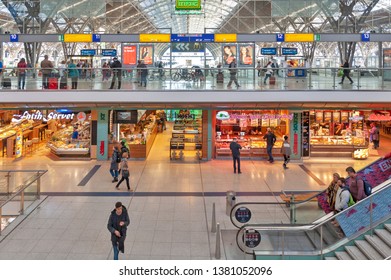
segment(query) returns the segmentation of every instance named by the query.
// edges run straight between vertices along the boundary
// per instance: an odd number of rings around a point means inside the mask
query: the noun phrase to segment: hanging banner
[[[136,65],[137,63],[137,46],[135,45],[123,45],[122,50],[122,64],[125,65]]]
[[[18,129],[16,133],[15,148],[15,158],[20,158],[22,156],[23,150],[23,133],[21,129]]]

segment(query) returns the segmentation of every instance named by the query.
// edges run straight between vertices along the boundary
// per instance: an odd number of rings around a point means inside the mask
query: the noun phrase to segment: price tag
[[[277,34],[276,35],[276,41],[279,42],[284,42],[285,40],[285,34],[279,33]]]
[[[364,42],[370,42],[370,33],[365,33],[361,34],[361,41]]]
[[[18,42],[19,41],[18,38],[18,34],[10,34],[10,42]]]
[[[101,42],[101,35],[99,34],[93,34],[93,42]]]

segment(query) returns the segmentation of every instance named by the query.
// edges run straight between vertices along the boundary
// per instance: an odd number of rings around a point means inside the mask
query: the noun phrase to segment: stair
[[[339,251],[335,252],[336,259],[341,260],[352,260],[350,259],[359,260],[382,260],[387,258],[391,256],[391,224],[385,224],[383,229],[375,229],[373,236],[369,235],[365,235],[363,240],[355,240],[354,245],[350,246],[345,246],[345,251]],[[328,257],[324,259],[332,259],[332,257]]]
[[[323,228],[323,233],[322,231],[324,245],[331,245],[338,241],[342,237],[338,237],[338,228],[337,228],[331,224],[327,223]],[[306,232],[306,234],[312,244],[316,249],[320,249],[320,228],[317,228],[316,230],[310,233],[311,232]]]
[[[325,260],[339,260],[335,257],[325,257]]]

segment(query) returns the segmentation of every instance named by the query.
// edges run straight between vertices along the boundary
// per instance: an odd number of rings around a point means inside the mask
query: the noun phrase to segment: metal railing
[[[159,90],[163,91],[182,90],[227,90],[227,86],[231,78],[235,77],[242,90],[258,91],[263,90],[331,90],[335,91],[344,90],[372,90],[391,91],[391,68],[365,68],[361,67],[346,69],[331,67],[281,67],[272,69],[273,75],[264,68],[259,69],[252,67],[238,67],[233,75],[232,69],[226,67],[220,68],[194,68],[190,67],[170,68],[147,67],[147,73],[142,74],[142,69],[134,68],[111,69],[107,68],[77,68],[67,69],[57,68],[49,69],[46,74],[45,69],[35,68],[24,68],[22,73],[16,68],[4,68],[1,74],[1,85],[4,90],[27,90],[31,91],[52,90],[102,90],[106,91],[111,88],[112,80],[116,80],[113,89],[125,91],[134,90]],[[350,83],[348,76],[344,80],[344,84],[340,84],[344,69],[354,83]],[[121,80],[121,85],[117,84],[119,76]],[[271,78],[276,83],[270,83]],[[233,82],[232,87],[237,85]]]
[[[15,217],[19,215],[23,215],[25,210],[35,201],[40,199],[41,178],[48,170],[0,170],[0,179],[5,179],[0,181],[0,221],[3,225],[3,219],[10,217]],[[5,227],[0,226],[0,236]]]

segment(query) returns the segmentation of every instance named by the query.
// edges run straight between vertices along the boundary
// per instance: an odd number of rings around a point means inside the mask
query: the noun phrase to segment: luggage
[[[276,78],[273,76],[272,75],[269,79],[269,84],[271,85],[275,85],[276,83]]]
[[[62,78],[61,76],[60,83],[60,89],[67,89],[67,79],[64,75]]]
[[[224,83],[224,77],[223,73],[218,73],[217,76],[217,83]]]
[[[3,78],[2,83],[2,87],[5,88],[11,88],[11,79],[9,78]]]
[[[58,89],[58,79],[53,77],[51,77],[50,79],[49,77],[48,84],[48,88],[51,89]]]

